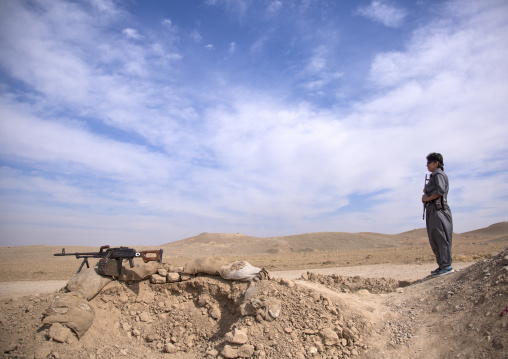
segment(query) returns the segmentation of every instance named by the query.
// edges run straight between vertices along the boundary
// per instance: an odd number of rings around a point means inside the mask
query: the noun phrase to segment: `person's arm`
[[[439,194],[435,193],[430,196],[428,196],[424,194],[422,197],[422,202],[425,203],[426,203],[433,200],[438,198],[441,197]]]

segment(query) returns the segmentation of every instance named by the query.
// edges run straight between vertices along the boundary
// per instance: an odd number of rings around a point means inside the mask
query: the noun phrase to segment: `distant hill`
[[[508,235],[508,221],[503,221],[505,222],[496,223],[484,228],[462,233],[463,235],[490,236],[501,236]]]
[[[190,256],[200,256],[243,255],[282,254],[301,253],[319,251],[346,251],[366,249],[420,246],[425,246],[428,242],[426,228],[420,228],[394,235],[366,232],[355,233],[339,232],[323,232],[307,233],[289,236],[269,237],[264,238],[245,235],[240,233],[202,233],[196,236],[163,245],[163,247],[175,255]],[[460,234],[454,232],[454,243],[463,243],[481,240],[490,241],[508,241],[508,222],[501,222],[482,229]]]

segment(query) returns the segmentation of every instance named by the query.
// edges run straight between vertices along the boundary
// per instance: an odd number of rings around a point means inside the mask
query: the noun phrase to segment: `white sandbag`
[[[219,269],[219,273],[221,277],[228,280],[251,281],[256,277],[261,270],[260,268],[252,266],[250,263],[243,261],[235,261],[223,266]]]
[[[105,276],[99,275],[97,271],[97,267],[92,268],[88,268],[78,273],[72,278],[68,282],[66,287],[68,291],[73,292],[78,292],[82,294],[87,300],[91,300],[94,297],[101,291],[104,286],[113,280],[113,278]]]
[[[80,337],[84,334],[93,323],[95,313],[93,308],[80,292],[70,292],[56,295],[51,305],[44,314],[45,316],[42,323],[47,324],[59,323],[71,329]]]
[[[225,259],[217,257],[206,257],[204,258],[196,258],[191,260],[187,262],[184,268],[183,273],[188,274],[196,274],[200,273],[214,275],[219,275],[219,269],[228,262]]]

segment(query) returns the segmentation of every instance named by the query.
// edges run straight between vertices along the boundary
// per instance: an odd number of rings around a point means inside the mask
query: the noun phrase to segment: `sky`
[[[449,201],[457,234],[508,220],[508,3],[504,0],[327,0],[87,0],[2,0],[0,8],[0,245],[159,245],[203,233],[240,233],[261,238],[323,231],[398,233],[424,227],[421,198],[429,152],[441,152],[450,183]]]

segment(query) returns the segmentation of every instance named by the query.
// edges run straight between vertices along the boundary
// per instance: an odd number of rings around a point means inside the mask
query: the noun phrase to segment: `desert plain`
[[[398,234],[324,232],[265,238],[254,237],[238,233],[202,233],[193,237],[157,246],[139,243],[135,250],[164,249],[163,263],[167,266],[183,268],[190,259],[213,256],[228,261],[245,261],[270,273],[271,278],[260,281],[256,290],[265,298],[275,298],[281,303],[280,316],[273,320],[239,314],[239,308],[252,283],[226,281],[210,275],[198,275],[180,283],[153,284],[146,280],[138,284],[135,291],[124,283],[113,281],[89,302],[95,312],[95,319],[89,330],[79,338],[74,335],[60,341],[51,336],[41,320],[55,296],[63,292],[67,281],[74,276],[82,261],[72,257],[54,257],[62,248],[53,245],[0,247],[0,356],[6,358],[225,358],[234,357],[269,358],[508,358],[508,315],[500,315],[508,307],[508,221],[464,233],[454,233],[453,242],[454,273],[443,277],[429,278],[429,271],[437,267],[424,228]],[[66,252],[94,252],[96,247],[68,246]],[[231,342],[232,333],[240,331],[247,339],[242,343]]]

